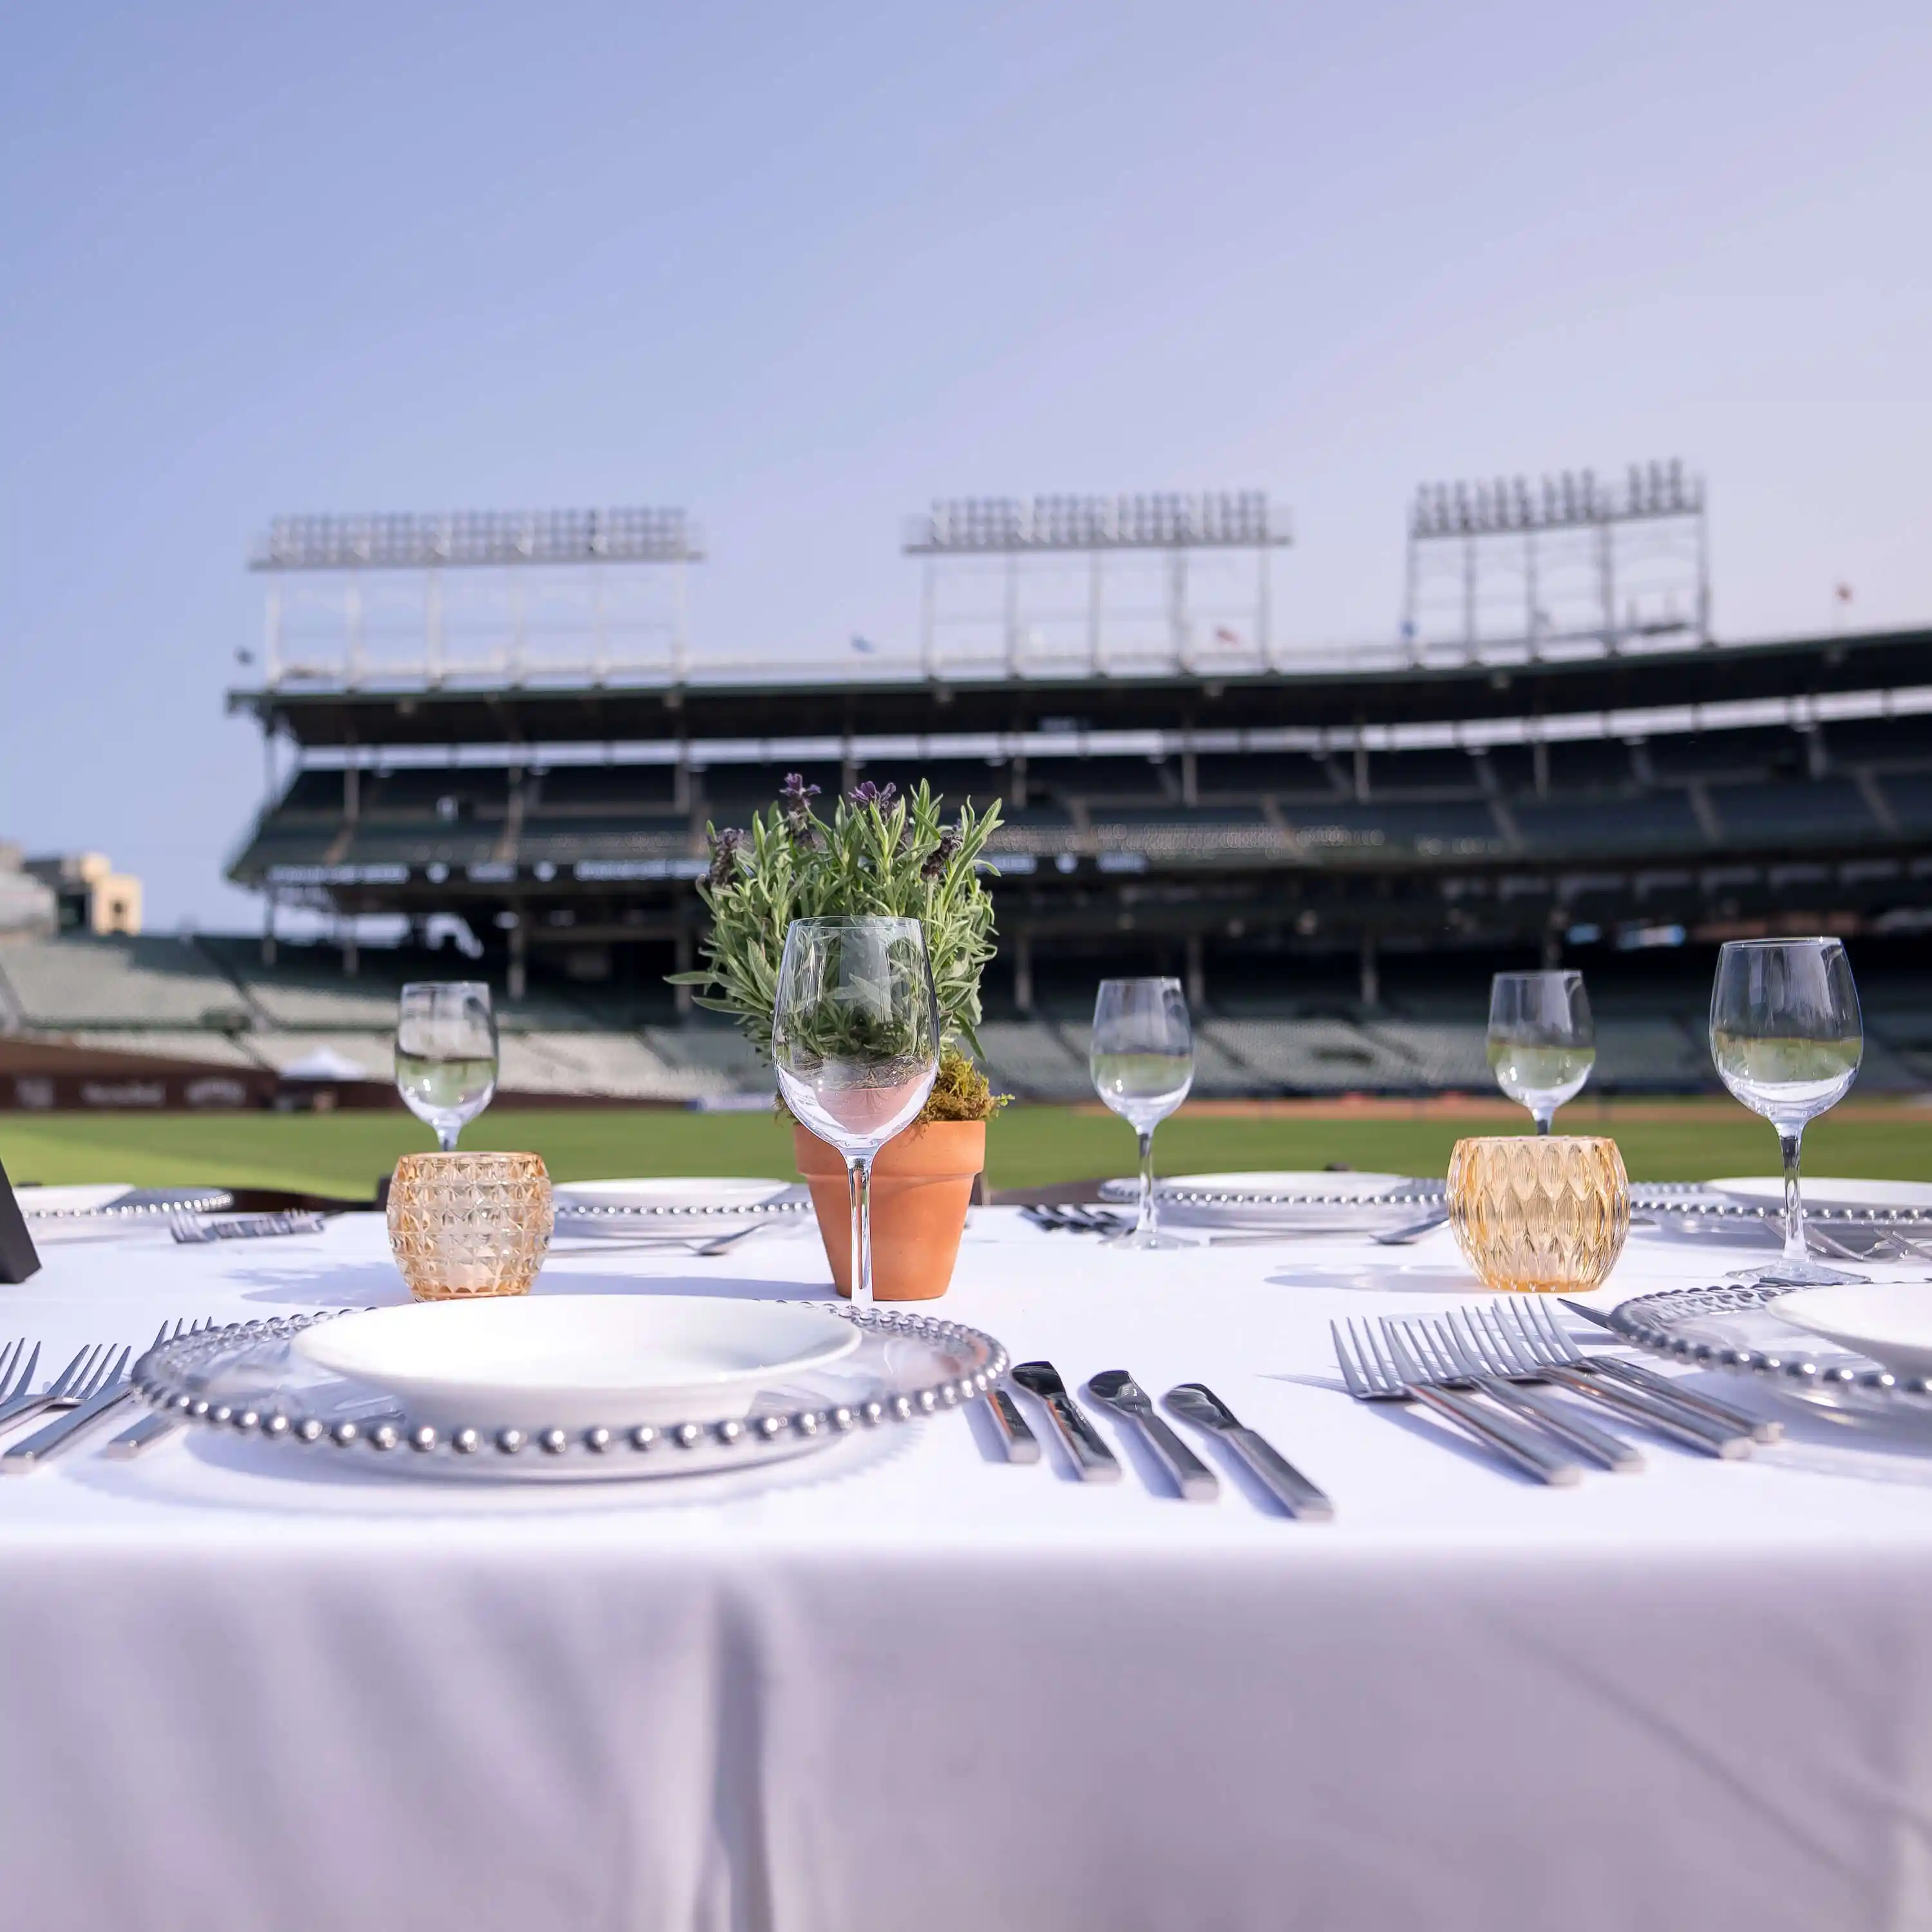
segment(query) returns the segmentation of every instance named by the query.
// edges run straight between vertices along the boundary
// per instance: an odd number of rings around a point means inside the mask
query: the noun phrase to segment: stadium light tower
[[[290,681],[330,681],[352,689],[372,678],[438,685],[452,677],[520,683],[530,676],[598,683],[638,670],[668,669],[681,683],[688,668],[683,567],[704,554],[682,510],[616,508],[605,510],[278,517],[250,556],[250,568],[268,574],[264,674],[269,688]]]
[[[1207,494],[967,499],[938,502],[908,524],[903,550],[923,560],[920,662],[926,676],[936,679],[948,668],[940,635],[962,630],[998,637],[997,667],[1010,676],[1070,661],[1099,676],[1124,659],[1182,668],[1267,667],[1272,663],[1270,574],[1273,552],[1292,542],[1287,517],[1261,490]],[[1249,585],[1226,596],[1202,590],[1202,557],[1229,563],[1245,554],[1253,560]],[[989,575],[998,581],[998,602],[959,613],[941,608],[947,591],[986,584]]]
[[[1590,470],[1546,477],[1534,488],[1522,478],[1421,486],[1409,515],[1402,632],[1414,662],[1426,663],[1431,644],[1454,644],[1467,657],[1520,651],[1534,658],[1568,646],[1593,646],[1612,655],[1648,639],[1711,642],[1708,545],[1704,484],[1675,461],[1630,466],[1621,484],[1601,481]]]

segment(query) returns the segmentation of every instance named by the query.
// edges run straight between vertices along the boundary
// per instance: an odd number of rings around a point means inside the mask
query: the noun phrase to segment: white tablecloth
[[[1137,1459],[1118,1487],[1080,1486],[1062,1466],[1005,1466],[976,1414],[864,1438],[760,1478],[488,1492],[397,1481],[340,1453],[187,1437],[130,1465],[86,1453],[0,1486],[0,1732],[11,1746],[0,1834],[6,1925],[248,1932],[946,1932],[1013,1928],[1468,1928],[1504,1932],[1932,1927],[1932,1462],[1802,1420],[1786,1444],[1733,1465],[1652,1447],[1649,1471],[1550,1491],[1518,1480],[1407,1412],[1356,1406],[1334,1388],[1328,1320],[1436,1306],[1474,1292],[1445,1232],[1394,1251],[1343,1239],[1129,1256],[978,1210],[944,1310],[1079,1379],[1125,1366],[1152,1390],[1204,1378],[1334,1495],[1332,1526],[1287,1522],[1232,1481],[1213,1507],[1170,1500]],[[374,1216],[352,1216],[315,1237],[181,1248],[158,1234],[48,1247],[42,1274],[1,1294],[0,1336],[37,1335],[53,1359],[90,1336],[145,1341],[164,1316],[240,1317],[404,1297]],[[708,1260],[604,1248],[554,1258],[538,1289],[794,1294],[826,1280],[814,1232],[800,1228]],[[1709,1257],[1638,1233],[1601,1300],[1711,1274]]]

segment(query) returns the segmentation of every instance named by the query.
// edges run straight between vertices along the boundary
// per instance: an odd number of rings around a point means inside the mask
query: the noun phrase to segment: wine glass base
[[[1824,1266],[1815,1262],[1790,1262],[1781,1260],[1762,1267],[1732,1272],[1726,1278],[1742,1283],[1758,1286],[1802,1287],[1869,1283],[1870,1276]]]
[[[1100,1245],[1106,1248],[1149,1250],[1176,1250],[1194,1247],[1199,1244],[1160,1232],[1157,1229],[1143,1231],[1135,1229],[1104,1238]]]

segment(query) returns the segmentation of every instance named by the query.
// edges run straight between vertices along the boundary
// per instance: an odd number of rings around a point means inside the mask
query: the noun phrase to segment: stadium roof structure
[[[1932,685],[1932,628],[1588,655],[1538,661],[1497,658],[1418,667],[1360,659],[1263,673],[946,680],[801,674],[618,684],[429,683],[272,686],[230,692],[227,707],[304,748],[463,745],[694,743],[710,738],[746,740],[851,736],[1286,728],[1328,730],[1576,716],[1892,691]]]

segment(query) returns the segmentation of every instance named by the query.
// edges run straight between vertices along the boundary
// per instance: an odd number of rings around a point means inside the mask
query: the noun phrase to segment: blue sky
[[[1278,622],[1291,639],[1387,638],[1399,615],[1403,506],[1418,480],[1684,455],[1710,482],[1718,628],[1731,637],[1828,626],[1841,580],[1860,625],[1932,619],[1932,278],[1926,273],[1932,10],[1918,6],[1151,6],[97,7],[80,3],[16,14],[0,81],[0,832],[38,848],[97,846],[148,878],[153,922],[248,921],[219,866],[260,796],[258,741],[221,700],[260,626],[259,586],[241,568],[250,537],[275,512],[672,502],[692,508],[711,544],[692,599],[694,644],[742,655],[829,655],[854,632],[902,639],[916,624],[916,578],[896,552],[900,517],[937,495],[1264,486],[1292,507],[1298,540],[1276,573]]]

